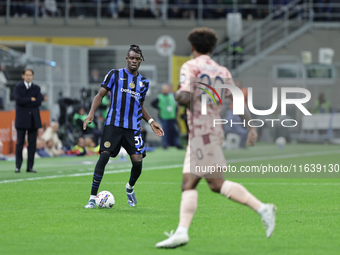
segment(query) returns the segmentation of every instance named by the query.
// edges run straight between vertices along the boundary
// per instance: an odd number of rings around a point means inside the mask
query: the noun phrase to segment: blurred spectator
[[[47,128],[43,134],[42,137],[47,144],[46,145],[48,149],[47,153],[48,152],[51,156],[58,156],[64,154],[64,151],[62,150],[63,146],[61,140],[60,140],[58,135],[59,123],[57,122],[52,122],[50,127]]]
[[[81,106],[78,111],[78,112],[75,113],[73,117],[73,123],[75,127],[85,135],[86,134],[92,134],[95,142],[98,144],[101,133],[96,127],[95,123],[94,122],[90,123],[87,123],[87,127],[86,130],[83,130],[83,125],[84,121],[87,116],[87,115],[85,112],[85,108]]]
[[[121,0],[111,0],[109,3],[108,10],[107,8],[108,15],[114,19],[117,19],[119,16],[119,12],[121,12],[123,10],[124,6],[124,2]]]
[[[58,152],[55,147],[54,144],[53,140],[51,139],[49,140],[47,140],[46,143],[45,151],[52,157],[54,157],[59,156]]]
[[[49,110],[48,105],[48,95],[49,94],[45,93],[43,95],[43,100],[40,107],[40,110]]]
[[[86,149],[85,143],[85,139],[83,137],[79,137],[77,143],[72,149],[72,150],[67,151],[67,153],[65,154],[80,156],[85,156],[87,152]]]
[[[242,45],[243,43],[243,39],[242,37],[239,41],[233,42],[231,41],[226,48],[227,54],[227,55],[233,57],[230,59],[232,59],[230,68],[235,68],[240,64],[242,63],[243,49]],[[229,37],[226,41],[230,41]]]
[[[29,17],[31,17],[35,15],[35,4],[36,4],[35,0],[26,0],[25,4],[24,5],[24,12],[21,17],[31,16]],[[39,7],[38,8],[39,10]]]
[[[169,2],[172,6],[169,10],[168,17],[171,18],[193,18],[194,16],[198,16],[196,15],[197,5],[197,0],[170,0]]]
[[[95,68],[91,70],[90,83],[100,83],[103,81],[100,78],[99,74],[99,70]]]
[[[45,131],[46,130],[42,127],[43,128],[39,128],[37,131],[37,138],[41,138],[43,134]]]
[[[46,152],[45,147],[46,149],[46,144],[45,140],[41,138],[37,138],[36,147],[36,154],[40,157],[51,157],[49,153]]]
[[[42,15],[44,16],[51,17],[60,16],[60,11],[58,9],[56,0],[44,0],[43,4],[41,10],[42,8]]]
[[[135,17],[140,18],[140,17],[145,18],[154,18],[159,16],[159,15],[156,9],[156,5],[155,0],[137,0],[139,1],[134,1],[134,6],[135,10],[134,11]]]
[[[315,113],[330,113],[331,111],[330,105],[331,105],[330,101],[327,100],[324,93],[322,91],[320,94],[319,92],[318,98],[315,103]]]
[[[159,113],[159,118],[161,122],[164,131],[164,135],[162,138],[162,148],[166,149],[170,146],[175,146],[179,149],[183,148],[180,143],[179,134],[179,130],[177,120],[176,118],[177,114],[177,105],[173,93],[171,93],[171,86],[167,85],[163,85],[161,90],[161,94],[158,95],[151,103],[152,107],[158,109]]]
[[[233,133],[239,135],[240,137],[240,147],[242,148],[246,148],[246,145],[248,133],[248,129],[242,125],[225,125],[225,134],[228,135],[229,133]],[[230,101],[230,108],[227,112],[226,116],[226,120],[228,120],[228,123],[239,123],[243,123],[242,118],[238,115],[234,115],[233,112],[233,101],[232,97],[229,97]],[[240,82],[236,81],[235,80],[235,85],[241,89],[244,95],[244,100],[246,106],[247,104],[247,89],[242,87]]]
[[[11,0],[11,12],[14,17],[18,17],[22,15],[24,12],[24,6],[22,0]]]
[[[85,146],[87,153],[87,155],[90,155],[99,154],[99,150],[100,146],[98,145],[97,147],[96,145],[92,138],[90,137],[85,137]]]

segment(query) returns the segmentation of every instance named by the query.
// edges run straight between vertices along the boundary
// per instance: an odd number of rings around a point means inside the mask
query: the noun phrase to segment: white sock
[[[135,186],[130,186],[129,182],[128,184],[127,182],[126,187],[128,189],[133,189],[134,187]]]
[[[258,208],[257,213],[262,216],[263,216],[263,214],[265,210],[266,207],[264,203],[261,203],[260,207]]]
[[[190,225],[194,215],[197,208],[198,197],[198,193],[196,189],[191,189],[193,190],[186,190],[182,192],[181,202],[180,207],[180,220],[178,225],[179,227],[183,227],[188,229]]]
[[[175,233],[188,234],[188,228],[187,227],[179,226],[178,227]]]
[[[90,199],[88,200],[95,200],[96,196],[94,195],[90,195]]]

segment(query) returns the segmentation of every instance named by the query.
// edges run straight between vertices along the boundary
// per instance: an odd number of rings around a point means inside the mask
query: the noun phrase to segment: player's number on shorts
[[[204,156],[202,151],[199,147],[196,151],[196,155],[197,159],[202,160]]]
[[[143,145],[143,141],[141,136],[136,136],[134,137],[135,141],[135,144],[136,146],[141,145],[142,146]]]

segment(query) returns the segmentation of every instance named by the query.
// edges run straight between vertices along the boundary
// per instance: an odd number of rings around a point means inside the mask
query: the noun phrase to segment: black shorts
[[[111,152],[111,157],[116,157],[122,146],[126,150],[129,155],[138,154],[142,154],[144,158],[146,156],[145,152],[146,152],[143,140],[141,134],[140,130],[127,129],[110,125],[105,125],[103,130],[103,134],[101,139],[100,148],[99,152],[106,151]]]

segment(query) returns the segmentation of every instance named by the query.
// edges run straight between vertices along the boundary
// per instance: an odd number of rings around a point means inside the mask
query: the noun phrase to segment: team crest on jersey
[[[104,144],[105,149],[106,148],[109,148],[111,145],[112,144],[108,141],[107,140]]]
[[[135,84],[133,81],[129,84],[129,87],[132,89],[134,89],[136,85]]]
[[[181,74],[180,79],[180,83],[181,83],[185,82],[186,78],[187,77],[183,74]]]

